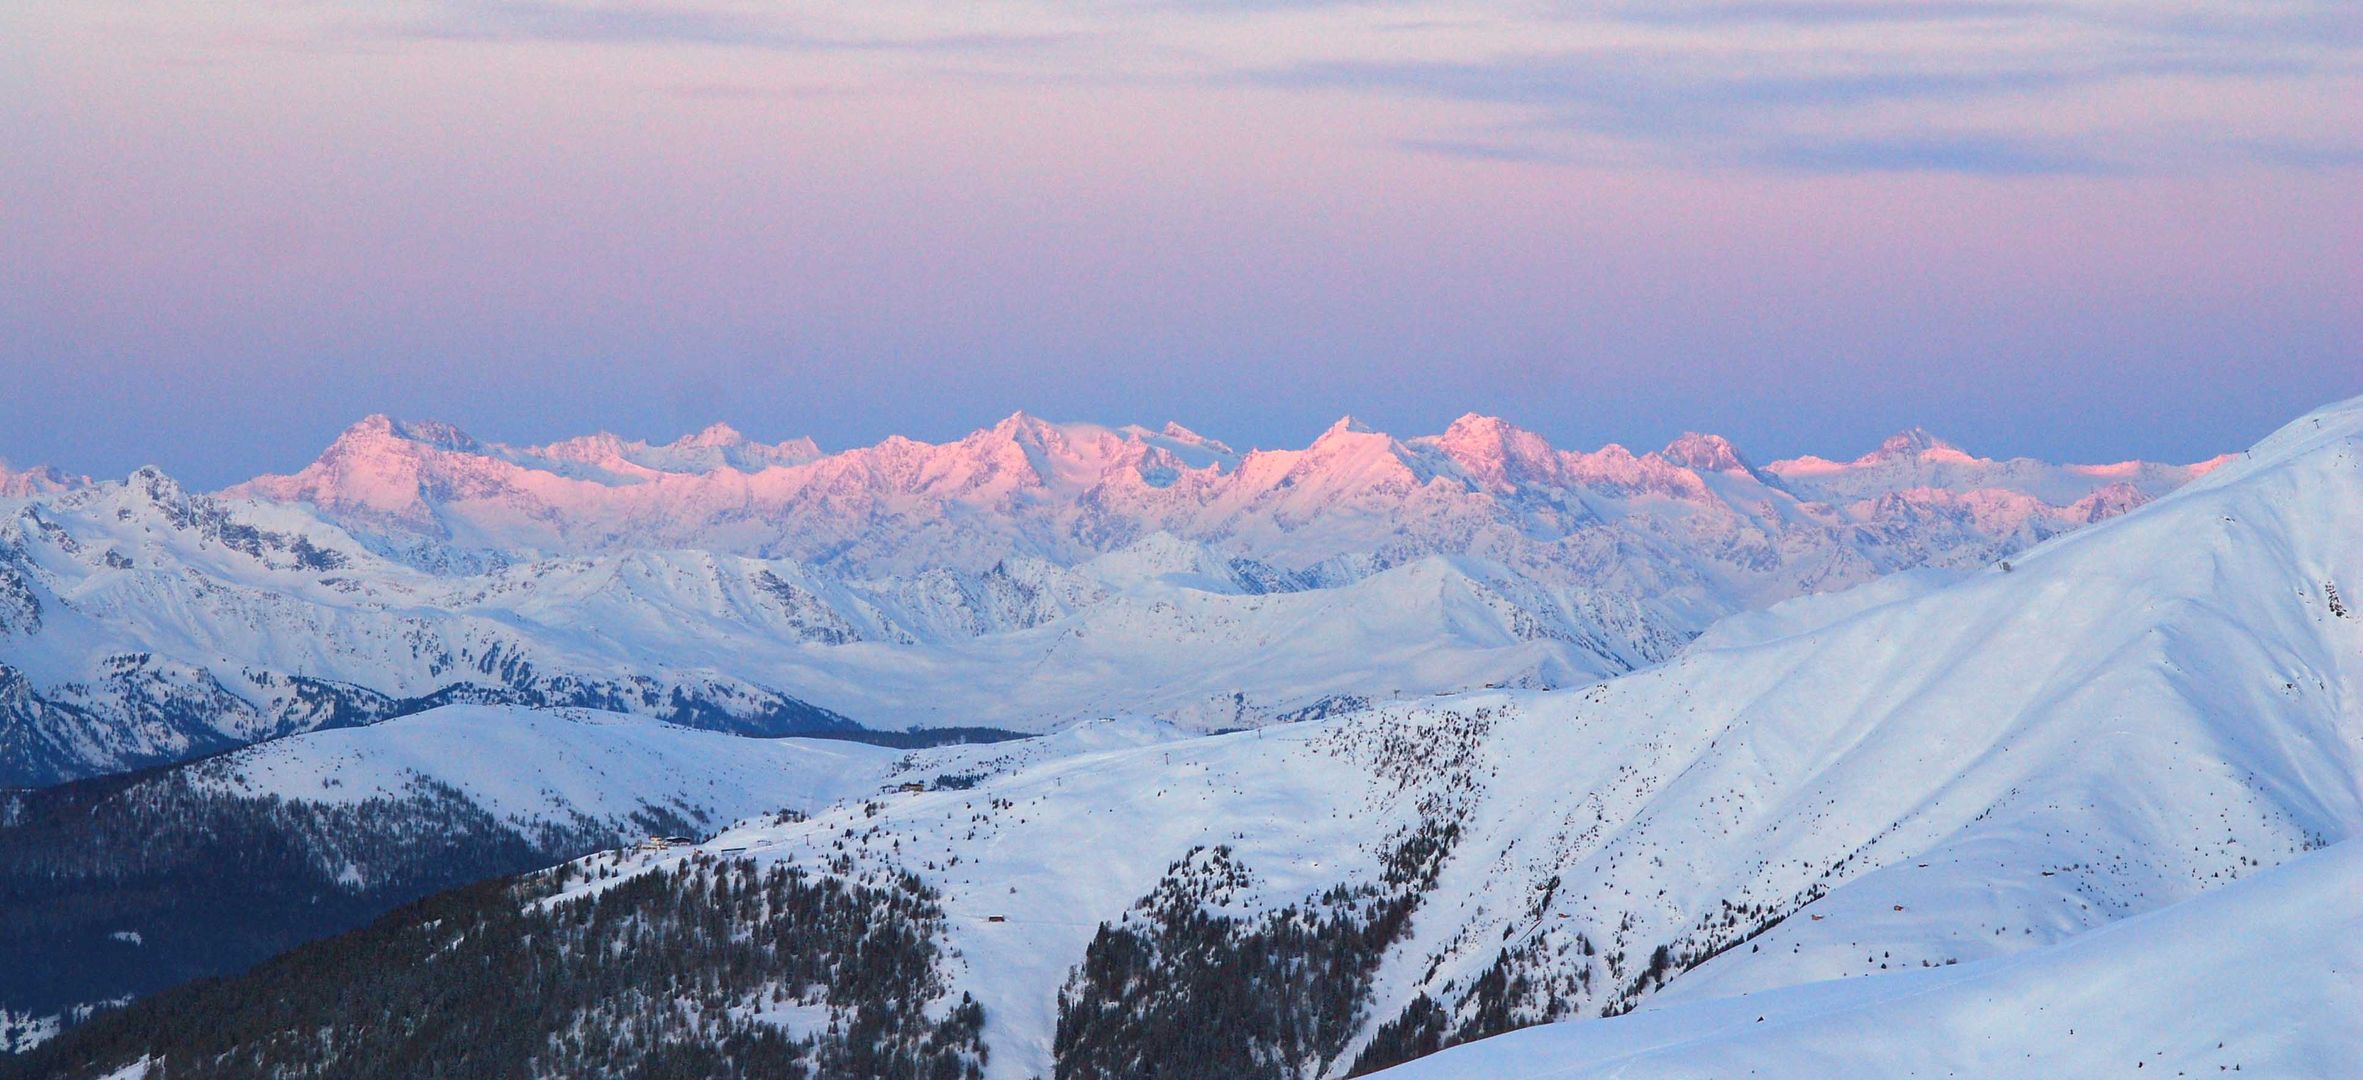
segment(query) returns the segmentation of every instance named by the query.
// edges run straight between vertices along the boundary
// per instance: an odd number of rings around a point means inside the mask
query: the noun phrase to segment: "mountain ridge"
[[[1335,709],[1335,703],[1497,686],[1561,687],[1667,660],[1718,618],[1916,567],[1967,569],[2135,507],[2194,473],[2178,466],[2090,472],[2006,462],[1931,478],[1881,457],[1851,493],[1825,500],[1712,436],[1684,436],[1657,453],[1563,451],[1499,418],[1465,414],[1440,434],[1402,440],[1343,419],[1303,449],[1240,451],[1187,429],[1055,424],[1019,412],[949,444],[897,439],[828,456],[799,440],[764,446],[720,425],[660,446],[596,435],[520,449],[480,440],[449,424],[365,418],[302,471],[205,495],[150,467],[124,480],[46,490],[0,503],[0,782],[45,783],[463,700],[604,707],[749,733],[982,726],[1035,732],[1106,715],[1145,715],[1212,731]]]

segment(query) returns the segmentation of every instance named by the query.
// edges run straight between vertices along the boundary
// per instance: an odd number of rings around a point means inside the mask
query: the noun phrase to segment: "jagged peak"
[[[417,443],[439,449],[464,452],[476,452],[481,447],[475,438],[452,424],[438,420],[401,421],[382,413],[373,413],[345,429],[332,445],[372,444],[395,440]]]
[[[606,431],[586,435],[574,436],[540,446],[526,448],[526,453],[557,458],[562,460],[591,459],[601,456],[616,454],[633,445],[615,434]]]
[[[1176,421],[1168,420],[1163,426],[1153,433],[1137,427],[1129,429],[1145,439],[1161,440],[1171,444],[1200,448],[1225,458],[1236,456],[1237,452],[1231,445],[1219,439],[1205,435]]]
[[[0,496],[19,497],[60,492],[88,486],[90,481],[88,477],[70,475],[50,465],[35,465],[13,470],[5,460],[0,460]]]
[[[1024,433],[1038,434],[1054,429],[1056,425],[1018,409],[986,430],[993,433],[1012,436]]]
[[[1436,440],[1438,444],[1446,447],[1507,446],[1511,441],[1538,437],[1497,416],[1468,412],[1453,420]]]
[[[1539,434],[1518,426],[1498,416],[1468,412],[1455,419],[1436,440],[1441,445],[1468,445],[1489,444],[1507,446],[1514,443],[1524,445],[1547,445]]]
[[[446,450],[472,452],[479,450],[481,446],[474,437],[452,424],[436,420],[415,421],[398,424],[398,431],[409,439]]]
[[[1955,454],[1963,454],[1959,447],[1934,435],[1922,427],[1914,426],[1890,436],[1862,460],[1869,461],[1919,457],[1934,451],[1946,451]]]
[[[1346,415],[1337,420],[1310,444],[1309,450],[1331,449],[1379,434],[1374,428],[1350,415]]]
[[[1720,435],[1686,431],[1658,452],[1657,456],[1667,462],[1700,472],[1736,472],[1754,474],[1755,470],[1730,440]]]
[[[1546,440],[1499,417],[1469,412],[1455,419],[1441,435],[1418,441],[1439,450],[1472,475],[1490,481],[1508,480],[1549,468],[1548,462],[1554,452]]]
[[[954,444],[970,448],[971,452],[1001,453],[1004,446],[1014,446],[1024,452],[1035,471],[1048,479],[1050,466],[1047,457],[1069,441],[1070,430],[1087,430],[1091,425],[1064,425],[1051,422],[1019,409],[991,426],[971,433]]]
[[[128,486],[152,502],[160,504],[175,504],[185,501],[186,493],[178,481],[156,465],[148,464],[135,469],[127,479]]]
[[[732,447],[742,445],[747,441],[743,434],[726,422],[716,421],[694,434],[684,436],[670,444],[674,448],[690,449],[697,448]]]

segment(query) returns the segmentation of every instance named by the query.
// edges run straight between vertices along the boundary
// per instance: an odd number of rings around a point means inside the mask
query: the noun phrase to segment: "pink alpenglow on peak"
[[[1455,462],[1472,477],[1491,487],[1530,481],[1548,482],[1566,473],[1561,456],[1541,435],[1517,427],[1498,417],[1468,413],[1455,420],[1442,435],[1415,441],[1434,446]]]
[[[2055,506],[2068,507],[2114,484],[2126,484],[2146,502],[2208,473],[2224,458],[2187,465],[2134,461],[2103,465],[2055,464],[2027,458],[2000,460],[1978,457],[1916,426],[1891,436],[1872,451],[1846,463],[1809,455],[1770,463],[1761,470],[1806,497],[1836,502],[1851,502],[1901,490],[1926,489],[1964,495],[1991,490],[2016,492]]]
[[[701,448],[735,446],[743,444],[747,441],[741,433],[727,423],[717,421],[696,434],[683,437],[670,445],[675,448]]]
[[[770,445],[752,442],[730,425],[717,422],[698,432],[664,444],[630,441],[606,433],[569,439],[537,447],[522,447],[509,457],[524,464],[536,459],[592,465],[616,477],[645,477],[672,473],[703,474],[725,469],[749,472],[809,462],[823,455],[811,438],[797,438]]]
[[[1899,458],[1951,460],[1961,461],[1976,460],[1956,446],[1934,435],[1923,428],[1915,426],[1890,436],[1874,451],[1857,460],[1858,465]]]
[[[1727,438],[1691,432],[1653,453],[1565,450],[1498,417],[1464,414],[1440,434],[1399,439],[1346,416],[1301,449],[1239,451],[1188,428],[1055,423],[1022,413],[940,445],[900,437],[827,455],[806,439],[764,446],[721,424],[663,446],[598,435],[521,448],[478,440],[448,425],[369,419],[349,430],[317,461],[292,476],[264,476],[232,490],[235,495],[313,506],[334,522],[400,550],[422,543],[526,557],[667,548],[827,562],[858,577],[943,567],[982,572],[1016,556],[1071,567],[1159,534],[1290,571],[1361,574],[1408,559],[1481,553],[1566,584],[1591,583],[1602,574],[1657,576],[1696,557],[1674,534],[1711,535],[1750,570],[1768,597],[1846,584],[1902,565],[1973,565],[2159,496],[2198,474],[2195,468],[2145,463],[2101,469],[1976,458],[1916,430],[1849,464],[1808,457],[1755,469]],[[1705,591],[1734,571],[1687,568],[1668,578]],[[1889,546],[1860,552],[1833,531],[1868,527]],[[1816,566],[1772,571],[1803,557]]]
[[[1890,435],[1874,449],[1850,461],[1838,461],[1813,455],[1804,455],[1771,463],[1765,470],[1787,477],[1803,477],[1854,469],[1865,469],[1900,461],[1936,460],[1966,462],[1979,461],[1955,445],[1934,435],[1923,428],[1916,426]]]
[[[93,665],[146,650],[171,683],[201,689],[210,664],[241,656],[241,670],[304,673],[407,696],[436,690],[451,661],[473,668],[513,656],[547,679],[605,678],[645,667],[745,705],[773,692],[889,727],[960,722],[1031,729],[1105,712],[1121,671],[1147,714],[1212,728],[1289,715],[1335,697],[1482,686],[1563,687],[1671,659],[1730,616],[1916,569],[1896,589],[1938,584],[2154,500],[2200,469],[2143,463],[2088,468],[1946,456],[1930,441],[1802,483],[1755,470],[1727,439],[1694,432],[1654,452],[1565,450],[1496,416],[1464,415],[1438,434],[1399,438],[1344,419],[1302,449],[1234,450],[1187,428],[1054,423],[1019,414],[947,443],[899,438],[823,455],[807,442],[780,443],[760,469],[730,461],[764,446],[718,426],[656,446],[605,434],[524,447],[483,440],[449,425],[372,417],[343,432],[311,466],[212,495],[184,491],[162,472],[10,500],[0,516],[0,630],[40,625],[47,652],[13,648],[6,663],[61,693],[108,695]],[[239,731],[308,721],[303,698],[257,688],[258,711],[233,721]],[[117,753],[71,751],[41,768],[80,769]],[[745,686],[713,681],[723,663],[767,673]],[[2245,454],[2199,483],[2209,487],[2253,466]],[[11,472],[19,491],[58,482]],[[1074,677],[1043,678],[1046,661]]]
[[[86,486],[91,482],[87,477],[73,476],[47,465],[36,465],[19,470],[11,469],[5,461],[0,461],[0,497],[23,498],[62,492]]]
[[[1740,473],[1753,475],[1757,472],[1745,459],[1731,441],[1720,435],[1686,432],[1657,453],[1659,458],[1671,464],[1703,473]]]

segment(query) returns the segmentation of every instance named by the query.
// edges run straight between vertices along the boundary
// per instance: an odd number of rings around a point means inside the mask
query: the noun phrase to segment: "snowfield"
[[[593,820],[627,836],[634,813],[654,808],[695,821],[725,822],[777,810],[812,811],[849,796],[873,794],[885,783],[903,752],[840,740],[753,738],[684,728],[638,717],[580,709],[536,710],[499,706],[453,705],[364,727],[308,733],[263,743],[190,766],[187,774],[199,790],[333,806],[403,796],[422,781],[446,787],[495,818],[522,827]]]

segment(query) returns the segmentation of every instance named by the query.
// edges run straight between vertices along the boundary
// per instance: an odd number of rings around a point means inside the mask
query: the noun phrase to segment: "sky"
[[[1753,457],[1852,456],[1911,424],[1991,456],[2194,460],[2243,446],[2316,404],[2363,393],[2363,6],[2347,0],[1539,0],[1531,3],[1089,0],[1058,4],[259,0],[235,5],[83,0],[0,4],[0,458],[110,477],[151,462],[200,487],[298,467],[363,414],[445,420],[514,444],[601,430],[662,441],[722,420],[767,441],[809,434],[826,447],[957,436],[1019,409],[1051,419],[1183,424],[1242,446],[1301,446],[1343,413],[1401,435],[1435,432],[1464,411],[1502,415],[1567,447],[1656,446],[1686,429],[1725,433]]]

